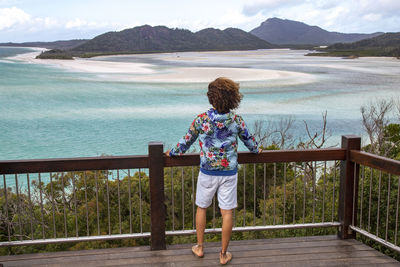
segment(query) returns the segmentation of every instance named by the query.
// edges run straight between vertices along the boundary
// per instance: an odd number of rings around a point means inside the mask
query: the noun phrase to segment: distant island
[[[386,33],[375,37],[366,39],[356,42],[348,44],[342,43],[338,43],[327,47],[318,49],[319,52],[307,54],[307,55],[312,56],[332,56],[348,58],[352,58],[369,56],[388,57],[396,57],[400,59],[400,33]]]
[[[123,30],[118,32],[108,32],[97,36],[92,39],[72,40],[50,42],[0,43],[1,46],[40,47],[51,49],[40,54],[37,58],[44,59],[72,59],[76,57],[92,57],[105,55],[154,53],[202,51],[256,50],[260,49],[283,48],[310,50],[315,50],[319,52],[306,54],[312,56],[337,56],[351,58],[363,56],[377,56],[400,57],[400,33],[386,33],[378,32],[369,34],[329,32],[317,26],[311,26],[301,22],[286,19],[270,18],[263,22],[259,26],[248,32],[235,28],[228,28],[224,30],[209,28],[194,32],[184,29],[145,25]]]
[[[145,25],[117,32],[110,32],[100,35],[77,46],[68,50],[52,50],[41,53],[37,58],[46,59],[71,59],[74,57],[90,57],[104,55],[148,53],[175,52],[198,51],[216,51],[239,50],[250,50],[274,48],[277,47],[251,34],[239,29],[233,28],[229,28],[222,30],[211,28],[205,29],[194,33],[188,30],[182,29],[173,29],[163,26],[154,26]]]
[[[258,27],[250,31],[250,33],[264,40],[282,47],[311,46],[320,46],[331,45],[337,43],[350,43],[381,35],[384,32],[378,32],[370,34],[350,33],[329,32],[317,26],[311,26],[301,22],[291,20],[275,18],[270,18],[265,21]]]
[[[5,43],[0,43],[0,46],[15,47],[35,47],[51,49],[68,50],[80,45],[88,41],[90,39],[75,39],[71,40],[62,40],[50,42],[31,42],[15,43],[11,42]]]

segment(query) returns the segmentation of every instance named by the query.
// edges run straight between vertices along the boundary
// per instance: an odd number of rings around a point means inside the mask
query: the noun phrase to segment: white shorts
[[[237,180],[238,176],[237,174],[229,176],[215,176],[209,175],[199,172],[197,184],[196,197],[196,205],[201,208],[206,208],[210,206],[213,198],[217,190],[218,201],[220,209],[229,210],[233,209],[237,207]]]

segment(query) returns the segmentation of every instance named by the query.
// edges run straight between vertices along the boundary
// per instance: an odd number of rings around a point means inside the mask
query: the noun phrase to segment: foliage
[[[61,237],[138,233],[150,231],[150,214],[149,179],[146,172],[140,171],[115,170],[113,171],[95,171],[55,173],[50,176],[26,176],[27,185],[0,189],[0,242],[8,241],[8,231],[12,240],[19,240]],[[339,183],[339,163],[335,162],[278,163],[241,165],[238,171],[238,205],[234,213],[234,223],[235,227],[338,221]],[[397,245],[399,243],[398,236],[399,177],[365,167],[360,167],[357,214],[354,220],[355,224],[371,233]],[[166,168],[164,172],[164,179],[167,231],[186,230],[194,229],[195,200],[198,166],[192,167]],[[5,247],[0,249],[2,255],[51,251],[72,250],[141,245],[148,245],[150,240],[143,238],[104,241],[40,245],[21,247]],[[381,112],[372,113],[372,136],[383,134],[380,138],[370,139],[381,141],[376,152],[381,153],[391,147],[388,157],[399,158],[400,124],[390,123]],[[327,234],[336,234],[336,228],[323,228],[321,229],[292,229],[286,230],[237,232],[232,235],[233,240]],[[213,203],[207,211],[207,228],[221,228],[221,218],[218,207],[218,200],[214,199]],[[357,234],[359,240],[399,260],[400,256],[387,248]],[[325,140],[326,126],[324,122],[322,130],[310,135],[314,141],[302,146],[307,147],[320,146],[320,141]],[[166,241],[171,244],[176,243],[195,242],[195,236],[169,236]],[[289,136],[287,129],[292,120],[288,120],[277,128],[281,137]],[[280,149],[281,141],[265,143],[264,149]],[[205,236],[207,242],[220,240],[220,234],[210,234]],[[369,106],[364,110],[380,110]],[[362,148],[368,151],[370,144]],[[19,175],[20,182],[25,178]]]
[[[327,45],[342,42],[354,42],[363,39],[379,35],[381,33],[363,34],[354,34],[333,32],[329,32],[317,26],[311,26],[301,22],[285,19],[273,18],[269,18],[258,27],[249,32],[271,43],[280,45],[284,47],[292,47],[296,45],[305,46],[310,45],[314,46]]]
[[[57,49],[52,49],[54,50],[45,51],[40,54],[35,58],[40,59],[68,59],[72,60],[73,58],[73,57],[72,53]]]
[[[379,56],[396,57],[400,57],[400,33],[386,33],[375,37],[362,40],[357,42],[351,43],[338,43],[330,46],[325,49],[317,49],[323,53],[312,53],[307,55],[316,56],[335,56],[346,57],[353,56],[357,57],[370,56]]]
[[[135,232],[133,233],[149,232],[150,228],[149,216],[143,216],[140,222],[140,213],[149,215],[149,190],[148,177],[142,172],[137,172],[132,176],[126,176],[118,182],[118,179],[110,179],[111,172],[101,171],[94,172],[56,173],[51,175],[51,180],[46,185],[42,180],[39,184],[37,179],[31,181],[30,187],[18,190],[18,195],[9,188],[7,192],[8,210],[4,211],[5,203],[4,188],[0,196],[1,213],[1,228],[0,233],[1,241],[7,241],[8,229],[10,229],[11,240],[34,239],[68,237],[94,235],[104,235]],[[16,247],[2,248],[1,254],[7,254],[63,250],[68,249],[111,247],[126,245],[141,245],[148,244],[148,240],[137,239],[133,240],[102,241],[94,242],[90,245],[80,243],[43,245],[28,247]],[[129,187],[131,192],[130,205],[129,204]],[[129,226],[132,219],[132,232]],[[139,192],[143,193],[139,200]],[[129,207],[133,208],[130,214]]]
[[[8,226],[10,226],[11,240],[30,239],[33,235],[34,239],[61,237],[130,233],[130,219],[132,219],[132,233],[150,232],[149,200],[149,180],[145,172],[137,172],[128,176],[121,170],[119,184],[116,172],[97,171],[58,173],[52,174],[51,181],[39,183],[37,178],[31,177],[30,192],[25,188],[20,188],[17,195],[15,189],[7,188],[8,218],[5,217],[5,190],[1,190],[0,200],[2,221],[0,229],[1,241],[8,241]],[[309,222],[321,220],[321,213],[324,209],[324,221],[331,220],[332,204],[337,208],[338,178],[333,182],[333,168],[328,168],[325,176],[321,180],[316,170],[324,165],[282,164],[266,164],[244,165],[239,169],[238,206],[235,212],[235,226]],[[195,186],[197,179],[198,167],[165,169],[165,198],[167,218],[166,224],[167,230],[193,229]],[[71,243],[1,248],[1,255],[64,250],[72,250],[149,244],[147,239],[128,239],[123,240]],[[286,230],[278,232],[265,231],[234,234],[233,239],[302,235],[311,232],[306,230]],[[221,223],[217,199],[207,213],[207,228],[220,227]],[[194,236],[187,237],[167,237],[169,243],[194,242]],[[207,235],[207,241],[218,241],[221,235]],[[334,233],[333,229],[313,231],[317,233]],[[129,187],[131,194],[131,215],[129,211]],[[321,203],[323,190],[325,190],[325,206]],[[335,184],[335,201],[333,201],[333,184]],[[139,213],[143,214],[141,222]]]
[[[250,50],[270,48],[276,47],[269,43],[251,34],[239,29],[229,28],[222,30],[210,28],[194,33],[188,30],[175,28],[173,29],[162,26],[153,27],[148,25],[145,25],[117,32],[108,32],[100,35],[71,49],[62,51],[51,50],[42,53],[38,58],[55,58],[66,59],[71,55],[75,57],[90,57],[102,55],[119,54],[146,53],[174,52],[197,51],[217,51],[240,50]]]
[[[89,40],[85,39],[73,39],[71,40],[64,40],[49,42],[34,42],[14,43],[11,42],[7,43],[0,43],[0,46],[22,47],[37,47],[41,48],[54,49],[67,50],[82,44]]]
[[[371,233],[376,235],[383,239],[395,244],[399,245],[398,235],[396,222],[398,218],[398,198],[397,198],[400,180],[396,177],[365,167],[360,167],[360,177],[358,201],[358,209],[356,223],[359,227],[366,230]],[[368,239],[359,236],[358,239],[380,251],[397,259],[400,260],[400,255],[385,247]]]

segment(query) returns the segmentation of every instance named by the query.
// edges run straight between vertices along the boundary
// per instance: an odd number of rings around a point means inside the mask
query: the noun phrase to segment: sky
[[[65,1],[48,0],[0,0],[0,42],[50,41],[76,39],[88,39],[109,31],[117,31],[146,24],[153,26],[162,25],[173,28],[181,28],[188,29],[194,32],[209,27],[224,29],[230,27],[234,27],[249,31],[258,26],[267,19],[274,17],[299,21],[311,25],[315,25],[327,30],[348,33],[400,32],[400,0],[204,0],[200,1],[178,0],[72,0]]]

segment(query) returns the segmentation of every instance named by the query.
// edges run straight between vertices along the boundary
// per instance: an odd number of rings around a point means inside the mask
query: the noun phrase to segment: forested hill
[[[14,43],[10,42],[6,43],[0,43],[0,46],[19,47],[37,47],[51,49],[61,49],[66,50],[71,49],[84,43],[88,41],[88,39],[76,39],[72,40],[62,40],[50,42],[34,42]]]
[[[315,53],[310,55],[327,56],[351,56],[355,57],[362,56],[377,56],[400,57],[400,32],[398,33],[388,33],[375,37],[348,44],[340,43],[329,46],[325,49],[319,50],[326,53]]]
[[[332,49],[336,50],[343,49],[362,49],[366,50],[379,49],[385,50],[388,52],[395,50],[400,51],[400,32],[397,33],[386,33],[376,37],[371,38],[348,44],[342,43],[335,44],[328,47],[328,49]]]
[[[367,38],[378,36],[383,33],[362,34],[356,33],[350,34],[335,32],[329,32],[317,26],[311,26],[301,22],[291,20],[275,18],[269,18],[258,27],[250,31],[254,35],[273,44],[282,45],[328,45],[341,42],[342,43],[346,43],[358,41]]]
[[[271,48],[274,46],[267,42],[239,29],[229,28],[223,31],[215,29],[207,29],[194,33],[188,30],[182,29],[173,29],[163,26],[158,26],[154,27],[145,25],[117,32],[109,32],[98,36],[87,42],[72,49],[73,52],[142,52],[159,52],[182,51],[228,50],[247,50],[256,49]]]
[[[222,30],[212,28],[208,28],[197,32],[195,34],[196,37],[202,40],[202,42],[209,47],[205,49],[226,50],[251,50],[263,48],[271,48],[275,47],[275,46],[257,37],[242,30],[235,28],[229,28]]]

